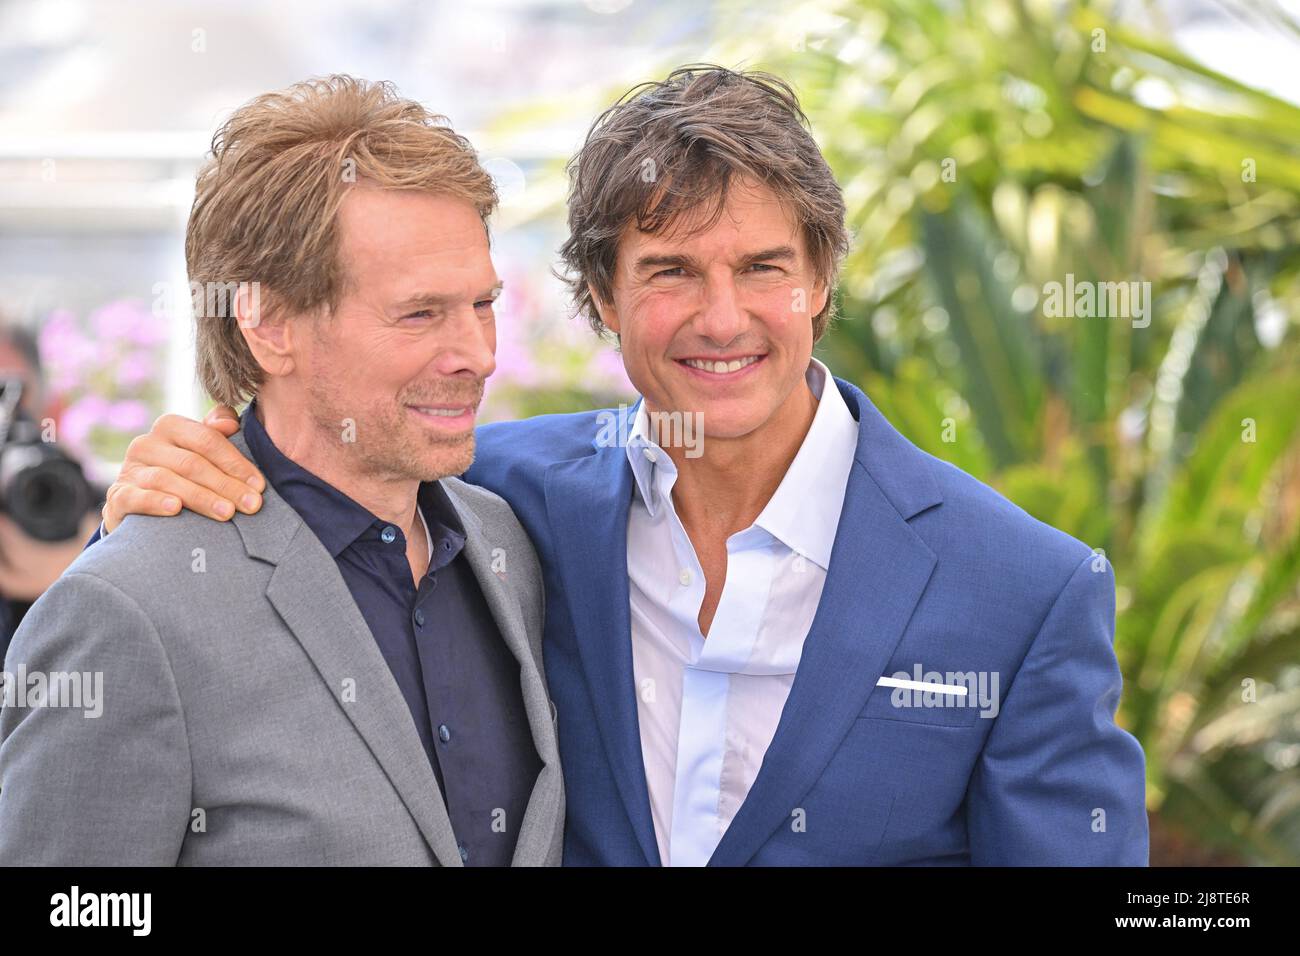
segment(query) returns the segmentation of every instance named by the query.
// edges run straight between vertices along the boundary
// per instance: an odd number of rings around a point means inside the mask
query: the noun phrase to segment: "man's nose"
[[[495,346],[494,323],[484,322],[476,310],[471,306],[456,311],[456,319],[448,330],[449,339],[445,342],[436,363],[440,372],[445,375],[454,375],[468,372],[481,379],[490,376],[495,369]]]
[[[695,326],[696,331],[719,345],[726,345],[747,329],[749,318],[739,299],[734,276],[729,274],[725,276],[714,276],[709,278],[704,287],[704,300],[696,319]]]

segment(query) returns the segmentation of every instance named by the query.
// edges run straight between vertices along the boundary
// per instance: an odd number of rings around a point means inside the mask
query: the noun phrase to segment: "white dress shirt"
[[[857,425],[824,364],[813,358],[805,377],[819,403],[809,431],[775,493],[752,525],[728,538],[726,580],[706,641],[697,623],[706,585],[698,557],[676,513],[671,494],[678,472],[670,456],[651,440],[648,415],[643,401],[634,421],[626,449],[637,487],[629,513],[627,543],[633,661],[642,752],[659,854],[664,865],[706,865],[754,782],[783,710],[821,594],[857,444]]]

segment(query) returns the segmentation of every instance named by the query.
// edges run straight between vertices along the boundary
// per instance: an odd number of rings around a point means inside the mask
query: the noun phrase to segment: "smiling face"
[[[454,197],[361,187],[350,191],[339,210],[340,264],[346,278],[338,306],[327,316],[298,323],[294,341],[294,376],[306,394],[307,410],[320,436],[338,442],[348,420],[355,422],[355,442],[346,458],[374,479],[427,481],[464,472],[473,461],[473,425],[486,378],[494,370],[495,332],[493,302],[502,287],[490,259],[486,228],[472,204]]]
[[[817,281],[798,225],[771,189],[742,179],[733,184],[717,222],[705,229],[688,219],[657,235],[628,226],[619,244],[611,302],[598,302],[604,324],[619,335],[626,372],[652,411],[701,412],[704,433],[711,439],[732,439],[806,426],[807,403],[799,400],[814,343],[812,317],[823,309],[829,290]]]

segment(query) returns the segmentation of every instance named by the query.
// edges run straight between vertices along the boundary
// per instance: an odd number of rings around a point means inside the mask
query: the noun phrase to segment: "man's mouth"
[[[435,404],[437,405],[410,405],[406,406],[422,423],[429,427],[442,431],[460,431],[473,427],[477,404],[459,405]]]
[[[422,414],[443,417],[458,417],[469,412],[469,406],[455,407],[409,406]]]
[[[767,355],[746,355],[721,357],[715,359],[696,357],[686,358],[675,360],[681,365],[697,373],[717,378],[741,375],[764,360]]]

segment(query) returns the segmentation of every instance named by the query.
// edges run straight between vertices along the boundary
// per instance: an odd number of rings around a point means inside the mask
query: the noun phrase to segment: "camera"
[[[46,542],[65,541],[77,535],[83,518],[95,501],[95,495],[79,463],[52,442],[43,440],[39,424],[21,409],[19,402],[23,386],[21,379],[0,379],[0,512],[7,514],[21,530],[33,539]]]

